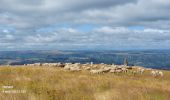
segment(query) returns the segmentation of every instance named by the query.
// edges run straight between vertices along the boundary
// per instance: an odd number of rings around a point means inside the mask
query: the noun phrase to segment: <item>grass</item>
[[[149,72],[147,72],[143,75],[137,75],[135,76],[129,73],[127,74],[113,74],[109,73],[98,75],[91,74],[87,71],[77,72],[71,72],[65,71],[61,68],[47,67],[24,67],[20,66],[16,67],[0,67],[0,100],[170,100],[170,71],[163,71],[165,76],[155,78],[151,76]],[[26,90],[26,93],[3,93],[2,90]],[[4,89],[3,86],[14,86],[14,89]]]

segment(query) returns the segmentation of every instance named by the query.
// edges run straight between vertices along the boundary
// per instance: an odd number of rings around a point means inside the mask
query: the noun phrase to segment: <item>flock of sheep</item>
[[[65,70],[73,72],[76,72],[84,70],[88,70],[91,74],[95,74],[110,73],[116,73],[114,74],[123,73],[130,73],[134,75],[139,74],[141,75],[147,71],[150,71],[150,74],[154,77],[161,77],[163,76],[163,72],[162,71],[146,68],[134,66],[132,67],[133,66],[119,65],[113,65],[115,64],[110,65],[101,63],[102,64],[85,63],[87,64],[74,63],[76,64],[68,63],[64,63],[66,64],[60,63],[36,63],[32,64],[28,64],[24,66],[43,66],[56,67],[60,67],[64,69]]]

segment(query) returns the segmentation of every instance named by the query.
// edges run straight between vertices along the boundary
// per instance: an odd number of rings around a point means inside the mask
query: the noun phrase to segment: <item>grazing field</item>
[[[150,71],[146,71],[143,75],[138,74],[134,75],[130,73],[116,73],[92,74],[88,71],[72,72],[63,70],[62,68],[50,67],[31,67],[17,66],[5,67],[1,66],[0,69],[0,100],[170,100],[170,71],[163,71],[164,75],[163,77],[151,77]]]

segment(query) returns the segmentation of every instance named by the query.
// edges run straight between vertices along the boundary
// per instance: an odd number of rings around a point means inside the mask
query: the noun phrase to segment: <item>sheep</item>
[[[102,72],[105,73],[106,73],[110,71],[110,69],[102,69]]]
[[[88,66],[84,64],[83,63],[82,68],[86,68]]]
[[[120,69],[119,69],[114,71],[117,73],[122,73],[124,71]]]
[[[100,74],[104,72],[101,70],[90,70],[90,73],[95,74]]]
[[[117,66],[112,64],[111,67],[113,68],[117,68],[115,67]]]
[[[70,70],[70,66],[71,68],[70,64],[66,64],[64,67],[64,70]]]
[[[128,66],[127,68],[128,70],[132,70],[133,68]]]
[[[99,67],[102,69],[103,69],[106,67],[104,66]]]
[[[125,73],[129,72],[128,71],[128,69],[126,68],[122,68],[122,71]]]
[[[79,68],[80,70],[81,66],[79,63],[77,63],[72,65],[72,66],[76,68]]]
[[[138,68],[137,71],[139,74],[143,74],[145,70],[146,69],[140,68]]]
[[[159,74],[162,78],[163,76],[163,72],[161,71],[159,71]]]
[[[94,74],[98,74],[98,70],[90,70],[90,73]]]
[[[163,76],[163,72],[161,71],[156,71],[152,70],[151,73],[152,76],[154,77],[161,76],[162,77]]]
[[[69,70],[74,72],[75,71],[81,71],[80,67],[76,64],[67,64],[64,66],[64,70]]]
[[[113,73],[122,73],[124,71],[120,69],[113,69],[108,72]]]
[[[151,71],[151,75],[154,77],[158,76],[156,75],[156,71]]]
[[[49,68],[49,63],[43,63],[42,66],[48,66]]]
[[[40,63],[34,63],[33,66],[40,66],[42,64]]]
[[[145,71],[145,69],[141,69],[140,72],[142,75]]]
[[[86,67],[83,69],[88,70],[92,69],[90,68],[92,67]]]
[[[135,70],[131,71],[134,76],[138,73],[136,72],[138,71]]]
[[[106,70],[111,70],[113,68],[109,67],[106,67],[106,66],[101,69]]]
[[[71,66],[70,71],[74,72],[81,71],[81,69],[73,67],[72,68]]]
[[[108,72],[112,73],[116,73],[116,69],[112,69]]]
[[[152,71],[154,69],[150,68],[146,68],[147,71]]]
[[[60,64],[56,66],[62,68],[65,67],[65,64]]]
[[[97,68],[99,66],[97,65],[93,65],[92,68]]]

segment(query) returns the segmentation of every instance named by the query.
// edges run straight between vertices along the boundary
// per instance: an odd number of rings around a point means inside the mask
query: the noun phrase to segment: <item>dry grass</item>
[[[80,72],[68,72],[63,70],[59,68],[49,67],[18,67],[0,67],[0,100],[170,100],[170,72],[164,70],[164,75],[161,79],[160,77],[156,78],[151,77],[150,73],[148,71],[143,75],[138,75],[134,76],[131,74],[110,74],[110,73],[99,75],[93,75],[88,72],[84,71]],[[14,89],[4,89],[7,90],[26,90],[26,93],[3,93],[4,88],[1,86],[9,86],[14,86]]]

